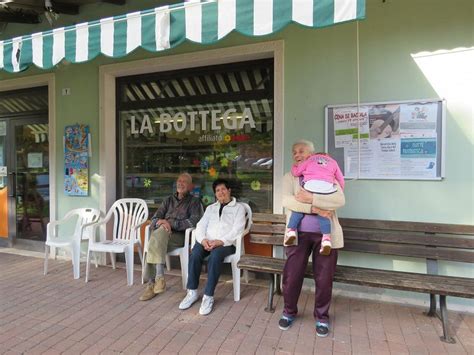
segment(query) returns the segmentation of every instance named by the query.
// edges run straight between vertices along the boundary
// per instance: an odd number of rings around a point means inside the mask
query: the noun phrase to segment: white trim
[[[106,65],[99,67],[99,84],[100,122],[99,171],[101,178],[99,201],[100,211],[107,211],[116,199],[116,137],[115,130],[109,127],[115,127],[116,107],[115,81],[117,77],[158,72],[204,66],[267,58],[274,57],[274,172],[273,209],[274,213],[281,213],[282,209],[281,201],[282,197],[280,188],[283,178],[283,148],[284,88],[283,82],[284,74],[284,44],[282,40],[247,45],[175,55],[166,56],[129,62]]]
[[[199,2],[199,0],[189,0],[185,4],[185,35],[186,39],[196,42],[200,43],[202,39],[202,6],[191,6],[193,5],[188,6],[187,4]]]
[[[273,32],[273,0],[261,0],[254,2],[253,25],[253,35],[264,35],[269,34]]]
[[[133,12],[126,15],[127,19],[126,50],[127,55],[134,50],[142,44],[142,35],[141,31],[142,25],[142,18],[139,11]]]
[[[218,40],[224,37],[236,28],[236,0],[222,0],[218,2]]]
[[[76,26],[75,59],[76,62],[83,62],[88,60],[89,55],[88,51],[89,41],[89,29],[87,24],[78,24]]]
[[[50,73],[48,74],[24,77],[16,79],[2,80],[1,83],[0,91],[10,91],[41,86],[48,86],[48,113],[49,141],[49,173],[50,195],[49,209],[50,213],[50,220],[57,219],[57,210],[56,171],[57,163],[55,155],[56,153],[56,124],[55,87],[55,74]]]
[[[292,0],[292,20],[306,26],[313,26],[313,0]]]
[[[351,0],[334,0],[334,24],[341,22],[353,20],[357,17],[357,1]]]
[[[52,61],[53,65],[55,65],[61,61],[65,56],[65,38],[64,27],[61,28],[53,30],[53,50]]]

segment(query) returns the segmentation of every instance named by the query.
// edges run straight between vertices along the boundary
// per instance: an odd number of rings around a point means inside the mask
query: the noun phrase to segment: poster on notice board
[[[337,160],[346,178],[380,179],[423,180],[435,180],[443,177],[444,119],[444,101],[439,100],[391,102],[354,105],[326,106],[326,151]]]
[[[66,195],[71,196],[88,196],[89,190],[89,156],[90,144],[89,125],[77,124],[76,125],[65,126],[64,146],[65,162],[65,173],[64,190]]]

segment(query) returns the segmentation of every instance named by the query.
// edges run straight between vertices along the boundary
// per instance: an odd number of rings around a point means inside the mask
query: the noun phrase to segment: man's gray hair
[[[181,177],[185,177],[191,185],[192,181],[192,177],[189,173],[185,172],[183,173],[181,173],[178,177],[178,178]]]
[[[314,153],[315,151],[314,144],[310,141],[304,139],[300,139],[300,140],[295,141],[292,146],[292,150],[298,145],[303,145],[307,147],[310,151],[310,153]]]

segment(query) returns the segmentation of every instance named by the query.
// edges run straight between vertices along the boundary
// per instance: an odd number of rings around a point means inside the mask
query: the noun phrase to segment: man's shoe
[[[143,293],[139,298],[140,301],[147,301],[155,297],[154,286],[154,284],[152,283],[147,283],[146,286],[145,290]]]
[[[329,333],[329,326],[327,323],[323,323],[318,321],[316,324],[316,332],[317,336],[322,337],[327,337]]]
[[[204,295],[202,301],[199,311],[199,314],[202,315],[207,315],[212,312],[214,302],[214,298],[215,297],[211,296]]]
[[[164,292],[166,289],[166,284],[164,276],[160,276],[162,277],[156,277],[155,279],[154,288],[153,290],[155,294],[159,294]]]
[[[294,320],[294,318],[283,315],[282,316],[279,321],[279,328],[282,330],[288,330],[291,326]]]
[[[184,310],[190,308],[199,298],[199,296],[197,290],[187,290],[187,293],[185,297],[181,303],[180,302],[179,308],[180,310]]]

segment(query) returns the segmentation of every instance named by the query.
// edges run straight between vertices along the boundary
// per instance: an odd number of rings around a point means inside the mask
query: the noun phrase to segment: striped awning
[[[365,0],[219,0],[201,1],[197,0],[108,18],[0,41],[0,69],[10,72],[19,72],[25,70],[32,64],[43,69],[50,69],[63,60],[75,63],[91,60],[101,53],[110,57],[123,57],[139,47],[152,52],[160,51],[175,47],[186,40],[203,44],[215,43],[233,31],[249,36],[267,35],[280,30],[288,24],[293,22],[309,27],[318,28],[365,18]]]

